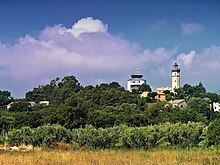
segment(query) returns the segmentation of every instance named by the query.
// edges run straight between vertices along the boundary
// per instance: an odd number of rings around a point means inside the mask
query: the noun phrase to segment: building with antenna
[[[134,90],[138,90],[138,87],[143,84],[146,84],[146,81],[147,80],[143,79],[143,75],[141,74],[139,69],[137,69],[136,73],[132,74],[131,77],[127,82],[127,90],[131,92]]]
[[[174,64],[171,71],[172,71],[172,87],[168,87],[164,88],[165,87],[157,88],[156,91],[158,94],[158,98],[156,99],[163,101],[165,100],[165,96],[164,91],[166,91],[175,92],[175,88],[176,89],[180,88],[180,69],[177,63],[174,63]],[[127,82],[127,90],[131,92],[133,91],[131,90],[138,90],[138,87],[143,84],[146,84],[146,80],[142,78],[144,77],[143,76],[140,72],[140,69],[137,69],[136,73],[132,74],[130,79]]]

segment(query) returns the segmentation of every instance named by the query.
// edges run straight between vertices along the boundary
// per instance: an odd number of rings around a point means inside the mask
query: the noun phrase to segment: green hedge
[[[7,143],[13,145],[27,144],[31,144],[34,146],[44,146],[46,145],[50,147],[54,147],[57,142],[63,142],[70,143],[72,139],[72,132],[64,127],[63,127],[59,125],[56,124],[52,125],[47,125],[41,126],[36,128],[24,127],[20,129],[14,130],[8,133],[5,138]]]
[[[203,147],[207,147],[214,144],[219,144],[219,137],[215,143],[209,134],[208,136],[208,128],[213,128],[213,123],[209,127],[201,123],[190,122],[186,124],[180,123],[171,124],[170,122],[158,125],[152,125],[145,127],[129,127],[124,125],[107,128],[103,129],[103,128],[96,129],[95,127],[88,125],[84,128],[74,129],[71,131],[59,125],[46,125],[31,129],[30,127],[24,127],[20,129],[14,130],[10,132],[6,135],[0,137],[0,143],[6,142],[11,145],[30,144],[37,146],[45,146],[54,147],[57,142],[72,143],[74,147],[81,147],[85,146],[91,149],[105,149],[109,148],[113,149],[122,148],[140,148],[144,149],[159,148],[182,148]],[[208,143],[210,139],[212,143]]]

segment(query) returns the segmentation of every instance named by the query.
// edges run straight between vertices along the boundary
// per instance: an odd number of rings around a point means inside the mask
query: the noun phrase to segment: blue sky
[[[216,91],[220,89],[219,84],[220,78],[215,74],[220,72],[219,66],[220,60],[220,2],[216,0],[204,1],[206,0],[187,0],[183,1],[177,0],[140,0],[136,1],[122,0],[113,0],[109,1],[97,0],[85,0],[75,1],[65,0],[61,1],[55,0],[38,1],[24,0],[19,1],[13,0],[1,0],[0,5],[0,55],[1,59],[0,66],[0,90],[11,90],[13,97],[24,97],[24,94],[35,86],[47,83],[54,78],[72,74],[76,76],[83,85],[95,84],[103,82],[119,81],[124,87],[128,78],[128,74],[133,73],[137,67],[141,67],[141,70],[148,83],[154,88],[170,86],[170,69],[174,62],[178,62],[182,70],[181,84],[189,83],[193,85],[202,82],[209,91]],[[77,27],[81,28],[80,33]]]

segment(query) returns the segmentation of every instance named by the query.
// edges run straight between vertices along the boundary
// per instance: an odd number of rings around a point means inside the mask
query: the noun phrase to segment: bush
[[[41,126],[37,128],[33,129],[35,130],[34,133],[35,140],[33,145],[38,146],[42,146],[46,145],[50,147],[55,147],[55,146],[57,142],[61,142],[70,143],[72,139],[72,132],[64,127],[61,126],[57,124],[53,124],[55,125],[47,125]]]
[[[197,146],[202,139],[200,138],[203,132],[203,130],[205,126],[203,123],[198,123],[190,122],[186,124],[180,123],[170,124],[172,123],[167,122],[167,123],[156,125],[155,126],[158,132],[159,132],[158,137],[157,145],[160,149],[161,146],[162,148],[170,146],[173,147],[187,148],[195,146]]]
[[[209,143],[209,145],[219,145],[219,121],[215,121],[208,127],[202,123],[198,123],[190,122],[186,124],[180,123],[166,123],[158,125],[152,125],[145,127],[129,127],[124,125],[107,128],[101,128],[97,129],[90,125],[86,125],[85,128],[74,129],[71,131],[57,124],[53,125],[46,125],[31,129],[30,127],[24,127],[20,129],[9,132],[7,136],[2,136],[0,139],[1,143],[7,142],[12,145],[28,144],[32,144],[34,146],[45,146],[55,148],[53,147],[70,148],[76,150],[80,148],[97,149],[102,149],[133,148],[140,148],[145,149],[174,147],[181,148],[204,147],[208,147],[207,140]],[[60,146],[56,145],[59,144]]]
[[[57,142],[61,142],[70,143],[72,139],[72,132],[69,130],[59,125],[55,124],[56,125],[46,125],[31,129],[30,127],[24,127],[20,129],[14,130],[8,133],[7,138],[7,142],[12,145],[28,144],[32,144],[34,146],[42,146],[55,147],[55,146]]]
[[[8,133],[7,138],[7,143],[11,144],[12,145],[18,145],[16,146],[23,144],[33,144],[34,140],[34,130],[29,127],[23,127],[20,129],[14,130]]]
[[[213,145],[219,146],[220,144],[220,119],[217,119],[209,125],[207,134],[208,140],[210,146]]]

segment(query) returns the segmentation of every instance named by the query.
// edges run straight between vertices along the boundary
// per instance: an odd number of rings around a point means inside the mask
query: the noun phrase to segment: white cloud
[[[190,83],[192,79],[202,81],[206,78],[215,82],[220,82],[220,78],[214,74],[220,73],[220,69],[219,65],[220,61],[220,46],[213,46],[201,52],[191,51],[189,54],[183,53],[176,56],[178,46],[170,50],[162,47],[153,50],[147,49],[142,52],[138,48],[137,44],[132,43],[120,37],[111,35],[107,30],[107,26],[102,23],[101,28],[97,28],[95,34],[93,29],[88,31],[78,37],[67,31],[68,28],[62,25],[57,25],[43,29],[38,37],[29,36],[21,37],[14,46],[0,43],[0,78],[1,86],[9,88],[16,96],[20,96],[35,86],[46,83],[50,80],[57,77],[62,77],[66,75],[75,75],[80,82],[84,85],[93,84],[99,82],[106,82],[117,81],[124,85],[126,84],[127,74],[133,73],[138,66],[141,66],[141,71],[149,84],[155,87],[166,86],[170,86],[170,70],[174,62],[179,62],[183,72],[183,77],[182,81]],[[94,22],[101,22],[99,19]],[[88,19],[91,21],[94,19]],[[64,33],[60,33],[62,30]]]
[[[204,30],[204,26],[202,24],[194,23],[182,23],[181,26],[182,30],[182,34],[186,36],[186,35],[190,35],[196,33],[202,33]]]
[[[162,47],[158,48],[156,50],[152,51],[148,49],[143,52],[143,56],[144,60],[143,58],[144,61],[145,59],[148,64],[156,66],[166,63],[171,60],[176,53],[178,48],[179,47],[175,47],[174,49],[169,50]]]
[[[66,31],[71,33],[73,36],[78,37],[80,34],[85,33],[92,33],[96,32],[101,33],[106,33],[108,28],[107,24],[103,24],[102,21],[98,20],[99,19],[94,19],[91,17],[86,17],[88,18],[83,18],[78,21],[78,22],[73,25],[71,29],[67,29]],[[61,32],[63,33],[62,30]]]
[[[188,54],[183,53],[177,56],[177,60],[180,62],[184,62],[183,63],[186,67],[190,67],[196,54],[197,53],[193,50]]]
[[[215,90],[220,89],[219,85],[220,79],[218,75],[219,72],[220,74],[220,66],[219,68],[220,60],[220,46],[212,46],[210,47],[205,49],[199,52],[191,51],[190,53],[186,54],[185,53],[178,55],[176,61],[180,64],[182,72],[182,79],[181,77],[182,84],[186,83],[193,84],[197,84],[200,82],[202,82],[208,90],[217,91]]]
[[[103,80],[103,82],[118,81],[125,85],[128,73],[133,73],[136,67],[140,66],[144,72],[153,67],[151,66],[160,66],[170,60],[177,50],[168,50],[164,48],[158,48],[155,50],[147,50],[143,52],[139,52],[138,45],[130,42],[120,37],[111,35],[107,31],[107,27],[103,24],[94,29],[94,27],[89,24],[84,31],[85,33],[80,38],[73,36],[71,32],[67,32],[67,28],[62,25],[57,25],[43,29],[38,38],[28,35],[19,39],[16,44],[11,46],[0,44],[0,55],[4,62],[0,61],[0,65],[1,71],[0,80],[4,81],[5,77],[10,80],[10,84],[20,84],[19,88],[23,90],[24,94],[29,89],[40,84],[44,84],[46,80],[50,80],[58,76],[61,77],[67,75],[74,75],[84,84],[92,84],[98,80]],[[80,20],[89,21],[93,21],[92,17]],[[101,23],[100,19],[94,21]],[[91,30],[87,29],[91,26]],[[64,30],[64,33],[59,33]]]

